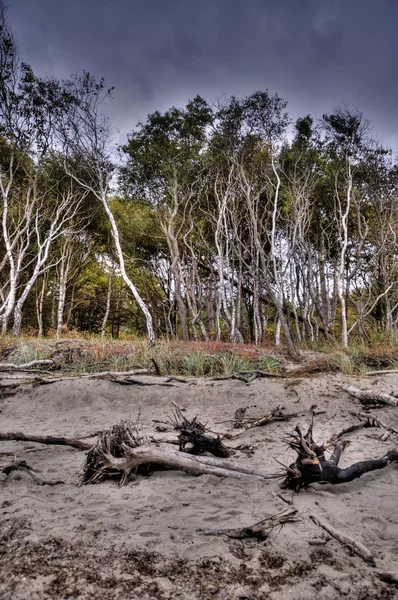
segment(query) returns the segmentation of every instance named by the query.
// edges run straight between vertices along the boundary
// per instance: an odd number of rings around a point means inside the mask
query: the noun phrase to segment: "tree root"
[[[217,457],[226,458],[231,455],[231,450],[224,445],[221,440],[219,435],[212,437],[206,434],[206,426],[199,422],[196,417],[190,420],[183,415],[180,407],[175,402],[173,404],[175,408],[172,419],[173,426],[179,433],[178,437],[179,443],[179,450],[194,455],[199,455],[208,452]],[[191,445],[190,449],[186,449],[187,445]]]
[[[299,455],[294,463],[286,468],[287,476],[280,486],[298,491],[314,482],[337,484],[350,482],[368,472],[385,468],[389,463],[398,461],[398,450],[391,450],[379,459],[362,461],[354,464],[344,470],[338,467],[342,451],[348,442],[339,439],[348,430],[345,430],[332,438],[334,449],[333,453],[328,461],[325,457],[325,451],[330,446],[330,442],[323,445],[316,444],[313,439],[313,407],[312,407],[310,425],[306,434],[302,434],[298,425],[288,439],[289,446]]]

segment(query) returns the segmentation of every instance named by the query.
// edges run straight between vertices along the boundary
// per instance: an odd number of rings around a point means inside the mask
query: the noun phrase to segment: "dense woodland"
[[[74,329],[118,337],[122,332],[142,335],[189,340],[223,340],[261,344],[268,337],[286,343],[293,357],[298,344],[336,339],[346,348],[353,337],[369,343],[374,335],[398,342],[398,171],[391,151],[373,141],[368,123],[361,113],[339,108],[319,119],[307,115],[292,124],[284,99],[261,90],[243,98],[226,97],[215,108],[198,95],[184,107],[150,114],[144,123],[132,124],[127,143],[119,148],[112,141],[116,135],[104,114],[113,92],[85,72],[66,81],[38,77],[19,57],[17,45],[7,24],[4,8],[0,3],[0,183],[2,230],[0,242],[0,318],[2,335],[27,331],[40,336]]]

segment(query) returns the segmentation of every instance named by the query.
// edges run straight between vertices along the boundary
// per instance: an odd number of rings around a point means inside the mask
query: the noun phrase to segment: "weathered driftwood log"
[[[148,382],[136,379],[130,377],[125,379],[121,379],[113,377],[110,380],[114,383],[121,385],[130,386],[134,385],[139,386],[157,386],[172,387],[176,387],[173,383],[158,381],[152,381]]]
[[[180,452],[156,448],[149,445],[142,445],[144,440],[139,434],[135,425],[128,421],[123,422],[101,433],[97,441],[92,447],[88,454],[82,477],[82,483],[97,483],[110,476],[117,476],[120,480],[120,485],[128,482],[132,474],[143,465],[160,464],[172,468],[182,470],[193,475],[210,474],[222,477],[231,477],[242,479],[251,476],[263,479],[272,479],[281,477],[280,473],[267,473],[257,468],[211,457],[195,456]]]
[[[387,404],[393,406],[398,406],[398,399],[384,392],[380,392],[373,390],[361,390],[352,386],[342,386],[342,389],[365,404],[370,402],[383,404]]]
[[[314,515],[310,515],[310,517],[313,521],[313,522],[326,531],[333,537],[349,548],[354,552],[360,556],[368,563],[374,566],[375,564],[375,560],[371,552],[360,542],[356,541],[344,533],[337,530],[328,523],[318,517]]]
[[[379,375],[386,374],[397,374],[398,372],[398,370],[394,369],[396,370],[379,370],[366,372],[362,375],[369,376]]]
[[[204,529],[198,530],[204,535],[226,535],[231,538],[240,539],[247,537],[253,537],[262,539],[267,538],[275,527],[283,525],[288,522],[295,522],[299,519],[296,518],[297,513],[297,509],[287,509],[279,513],[270,516],[250,526],[238,528],[226,529]]]
[[[54,361],[50,359],[43,360],[34,360],[27,363],[22,364],[6,363],[0,363],[0,371],[21,371],[29,369],[33,367],[42,366],[54,366]]]
[[[54,486],[59,484],[63,484],[64,482],[60,480],[50,480],[44,479],[34,471],[32,467],[27,464],[24,460],[18,460],[11,463],[7,465],[2,468],[2,472],[6,475],[6,479],[13,472],[18,470],[25,472],[32,478],[40,485],[45,485]]]
[[[330,443],[322,445],[316,444],[313,439],[313,413],[312,411],[310,425],[306,434],[302,433],[298,425],[290,436],[289,441],[290,447],[295,450],[298,456],[295,462],[286,468],[288,474],[280,486],[298,491],[302,488],[316,482],[337,484],[350,482],[368,472],[385,468],[389,463],[398,461],[398,450],[391,450],[379,459],[361,461],[342,470],[338,465],[342,451],[348,442],[336,438],[333,443],[334,449],[332,456],[327,460],[325,456],[325,450],[329,447]]]
[[[121,372],[106,371],[91,373],[86,373],[79,375],[72,376],[50,377],[46,378],[36,377],[34,379],[34,383],[44,385],[66,381],[82,379],[97,379],[95,378],[104,379],[112,379],[129,376],[150,374],[150,370],[146,369],[135,369],[137,370]]]

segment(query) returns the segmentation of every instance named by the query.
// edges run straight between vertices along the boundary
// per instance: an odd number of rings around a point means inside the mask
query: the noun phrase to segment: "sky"
[[[119,142],[150,112],[167,110],[171,106],[183,106],[198,93],[214,104],[225,95],[245,96],[255,91],[267,89],[288,101],[288,110],[293,119],[309,114],[318,117],[344,103],[348,109],[357,108],[372,122],[373,135],[385,145],[398,149],[398,0],[83,0],[8,0],[8,19],[24,60],[40,75],[54,75],[61,78],[86,70],[98,77],[104,77],[108,86],[115,86],[114,99],[108,109],[119,132]]]

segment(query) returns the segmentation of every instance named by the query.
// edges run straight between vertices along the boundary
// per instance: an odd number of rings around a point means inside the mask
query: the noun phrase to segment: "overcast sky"
[[[10,25],[19,44],[22,56],[40,75],[49,74],[63,77],[86,70],[116,87],[111,110],[113,121],[122,131],[120,139],[150,112],[166,109],[172,105],[181,106],[198,93],[211,102],[217,101],[223,94],[241,96],[265,88],[278,93],[289,102],[289,112],[293,118],[310,113],[319,117],[341,104],[360,109],[372,122],[374,134],[385,144],[398,148],[398,0],[50,0],[8,0]]]

